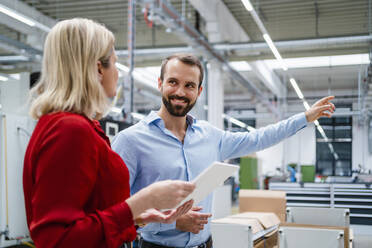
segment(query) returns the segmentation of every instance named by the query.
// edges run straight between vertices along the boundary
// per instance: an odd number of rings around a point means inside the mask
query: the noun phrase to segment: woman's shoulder
[[[39,124],[43,126],[48,127],[48,129],[60,129],[65,131],[70,130],[75,130],[81,132],[89,132],[94,129],[93,128],[93,124],[92,126],[93,121],[88,119],[88,118],[80,114],[68,112],[55,112],[57,113],[52,113],[44,115],[40,118],[39,123]]]

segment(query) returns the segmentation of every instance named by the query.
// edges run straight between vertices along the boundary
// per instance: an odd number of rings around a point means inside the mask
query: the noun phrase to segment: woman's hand
[[[189,200],[182,205],[176,209],[168,210],[164,211],[160,211],[156,209],[152,208],[147,210],[143,213],[139,215],[139,216],[136,220],[135,218],[135,223],[140,225],[149,223],[154,222],[169,224],[175,221],[181,216],[185,214],[192,208],[194,200]]]
[[[153,205],[153,208],[160,209],[170,209],[175,207],[192,192],[195,188],[195,184],[189,182],[177,180],[167,180],[163,181],[160,181],[152,184],[145,189],[149,191],[149,197]]]
[[[195,184],[190,182],[183,181],[177,180],[167,180],[165,181],[161,181],[154,183],[138,192],[130,197],[126,201],[130,208],[132,212],[133,218],[135,219],[146,210],[151,208],[158,209],[171,209],[175,207],[192,192],[195,188]]]

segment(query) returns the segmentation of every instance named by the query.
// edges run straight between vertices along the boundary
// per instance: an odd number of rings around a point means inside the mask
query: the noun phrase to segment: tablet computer
[[[194,191],[181,202],[178,206],[182,205],[182,204],[191,199],[194,199],[194,205],[198,204],[201,201],[211,193],[216,188],[224,183],[224,181],[238,171],[239,166],[229,164],[220,162],[214,162],[193,180],[192,182],[196,184],[196,187]]]

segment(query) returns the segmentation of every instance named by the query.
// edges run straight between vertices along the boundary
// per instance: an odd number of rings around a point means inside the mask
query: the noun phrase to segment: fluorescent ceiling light
[[[48,32],[52,29],[51,28],[38,22],[36,22],[36,27],[46,32]]]
[[[136,72],[137,72],[143,77],[147,80],[151,81],[151,82],[155,80],[156,82],[158,78],[160,73],[160,67],[138,67],[133,70]]]
[[[0,4],[0,12],[9,16],[23,23],[32,27],[36,27],[46,32],[48,32],[52,29],[51,28],[38,22],[37,21],[22,14],[5,6],[5,5]]]
[[[242,0],[242,2],[245,7],[248,11],[252,11],[253,9],[253,7],[249,0]]]
[[[7,81],[9,79],[7,77],[3,76],[0,75],[0,81]]]
[[[324,139],[327,139],[327,137],[322,127],[321,126],[317,126],[317,128],[320,133]]]
[[[283,59],[284,63],[290,68],[303,68],[324,67],[343,66],[350,65],[354,65],[369,64],[370,62],[369,56],[366,52],[365,54],[342,55],[332,56],[323,56],[311,57],[293,58]],[[276,60],[264,60],[269,67],[273,69],[278,69],[282,67],[281,63]]]
[[[252,69],[250,65],[245,61],[234,61],[229,63],[230,66],[237,71],[251,71]]]
[[[263,34],[263,37],[271,50],[273,53],[275,57],[279,62],[283,70],[286,71],[288,70],[288,68],[285,63],[281,56],[270,37],[268,34]]]
[[[310,108],[309,103],[308,105],[307,101],[304,101],[303,104],[306,110],[309,110]]]
[[[242,128],[246,128],[248,131],[252,131],[256,130],[256,129],[248,125],[247,125],[243,122],[242,122],[235,118],[225,114],[224,112],[221,116],[225,119],[238,126]]]
[[[0,5],[0,12],[1,12],[11,17],[28,25],[32,27],[33,27],[37,24],[35,22],[31,20],[27,17],[5,6],[1,4]]]
[[[293,78],[290,78],[290,83],[291,81],[292,86],[295,90],[297,94],[300,99],[303,99],[304,97],[296,82]]]
[[[155,78],[147,72],[145,72],[144,73],[143,68],[137,68],[133,71],[132,75],[134,79],[135,80],[140,82],[152,88],[153,88],[157,89],[157,85],[154,80],[157,78],[155,76]],[[116,64],[115,64],[118,69],[126,73],[128,73],[130,68],[120,63],[116,62]]]
[[[338,154],[336,153],[334,153],[334,156],[335,160],[338,160],[339,158]]]
[[[333,145],[330,143],[328,143],[328,146],[331,152],[331,153],[335,153]]]
[[[17,61],[26,61],[30,60],[26,57],[21,55],[16,55],[14,56],[0,56],[0,60],[1,62],[6,61],[4,62]]]
[[[240,121],[239,120],[232,117],[231,118],[230,116],[229,121],[234,124],[243,128],[246,128],[247,125],[244,123]]]
[[[255,131],[256,129],[252,127],[247,125],[247,130],[250,131]]]
[[[147,77],[136,70],[134,70],[133,73],[133,78],[137,81],[139,81],[144,84],[152,88],[157,89],[157,84],[155,79],[153,79],[145,78]]]

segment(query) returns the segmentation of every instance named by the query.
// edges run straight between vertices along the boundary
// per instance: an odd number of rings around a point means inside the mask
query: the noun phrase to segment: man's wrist
[[[303,113],[305,113],[305,117],[307,122],[309,123],[310,122],[309,117],[310,119],[309,114],[308,110],[307,110]]]

